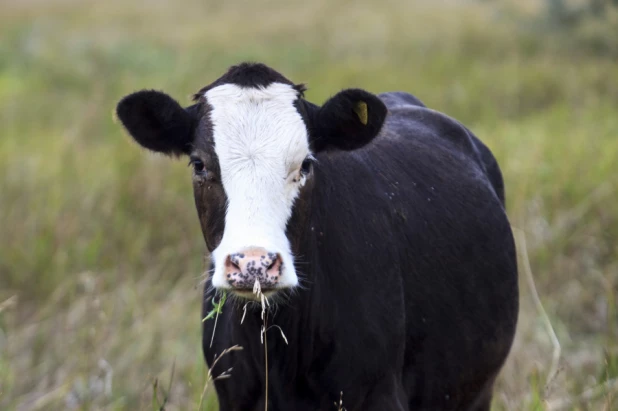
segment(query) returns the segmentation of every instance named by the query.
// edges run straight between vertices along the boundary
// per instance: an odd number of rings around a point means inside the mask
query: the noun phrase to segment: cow
[[[494,382],[510,350],[517,324],[518,296],[516,249],[505,209],[504,182],[498,165],[489,148],[458,121],[426,106],[417,98],[403,91],[378,94],[355,88],[341,90],[320,106],[305,100],[305,85],[294,83],[267,65],[252,62],[238,64],[195,94],[193,104],[185,108],[167,94],[152,90],[140,90],[121,99],[116,108],[117,116],[133,139],[144,148],[173,157],[188,157],[191,165],[195,204],[210,261],[210,270],[205,281],[202,318],[203,330],[203,354],[213,376],[225,375],[214,383],[221,410],[482,410],[489,410]],[[216,304],[216,318],[208,315]],[[236,345],[244,349],[224,351]]]

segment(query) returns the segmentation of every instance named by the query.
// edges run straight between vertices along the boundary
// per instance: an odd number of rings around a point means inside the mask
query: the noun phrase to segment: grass
[[[430,106],[462,121],[490,146],[502,166],[506,183],[508,208],[513,226],[524,235],[534,286],[562,349],[555,376],[549,376],[555,347],[522,270],[520,323],[513,351],[496,385],[495,410],[550,409],[609,410],[615,407],[618,370],[618,118],[617,11],[564,28],[545,23],[543,1],[460,2],[339,0],[246,2],[158,1],[149,3],[83,0],[8,0],[3,3],[0,24],[0,409],[151,409],[154,380],[166,389],[166,410],[197,408],[209,375],[201,355],[200,310],[204,247],[191,193],[190,174],[184,162],[175,162],[142,151],[128,139],[110,115],[119,97],[141,88],[162,88],[188,105],[189,95],[217,77],[230,65],[246,59],[264,61],[298,82],[308,82],[308,98],[317,103],[344,87],[359,86],[374,92],[407,89]],[[211,388],[203,401],[203,409],[217,409]]]

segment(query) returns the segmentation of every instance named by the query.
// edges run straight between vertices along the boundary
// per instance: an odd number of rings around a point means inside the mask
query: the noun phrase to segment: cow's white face
[[[264,288],[285,288],[297,286],[298,280],[294,267],[294,260],[286,234],[286,225],[291,215],[294,201],[306,179],[303,163],[310,155],[307,127],[294,104],[298,97],[298,91],[288,84],[273,83],[265,87],[257,88],[243,88],[233,84],[224,84],[208,90],[203,96],[210,107],[210,116],[215,152],[219,162],[221,183],[227,197],[227,209],[225,215],[225,225],[221,242],[211,255],[215,268],[212,278],[213,287],[228,288],[239,283],[241,288],[252,287],[255,278],[242,278],[243,263],[251,254],[257,269],[262,269],[265,281],[261,281]],[[267,275],[268,268],[278,257],[280,263]]]
[[[211,254],[214,270],[211,280],[213,287],[231,289],[238,295],[256,298],[252,291],[257,281],[264,295],[299,284],[292,251],[303,252],[291,249],[289,232],[311,236],[306,227],[288,227],[297,197],[311,198],[313,184],[302,185],[311,177],[312,151],[319,154],[323,150],[352,150],[365,146],[378,134],[388,112],[379,98],[361,89],[342,90],[319,107],[305,100],[302,85],[296,85],[274,70],[260,63],[243,63],[232,67],[221,77],[195,94],[196,104],[185,108],[167,94],[151,90],[143,90],[124,97],[117,105],[118,116],[135,141],[147,149],[173,156],[188,155],[193,165],[193,181],[195,201],[206,245]],[[304,213],[299,207],[294,213]],[[291,241],[298,248],[297,239]]]

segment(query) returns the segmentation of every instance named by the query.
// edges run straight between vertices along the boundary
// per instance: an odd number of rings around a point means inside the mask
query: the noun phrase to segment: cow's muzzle
[[[253,247],[228,255],[225,261],[225,277],[232,290],[242,292],[255,292],[256,284],[256,279],[259,284],[259,290],[263,293],[273,290],[278,287],[279,280],[282,274],[283,264],[281,256],[277,253],[268,251],[262,248]]]

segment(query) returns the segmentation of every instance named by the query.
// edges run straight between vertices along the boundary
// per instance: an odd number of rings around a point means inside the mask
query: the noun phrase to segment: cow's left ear
[[[370,142],[380,131],[387,114],[387,109],[383,102],[376,96],[361,89],[347,89],[340,92],[328,100],[319,110],[314,119],[315,123],[313,129],[316,134],[312,142],[312,148],[315,153],[331,147],[345,150],[353,150],[364,146]]]

